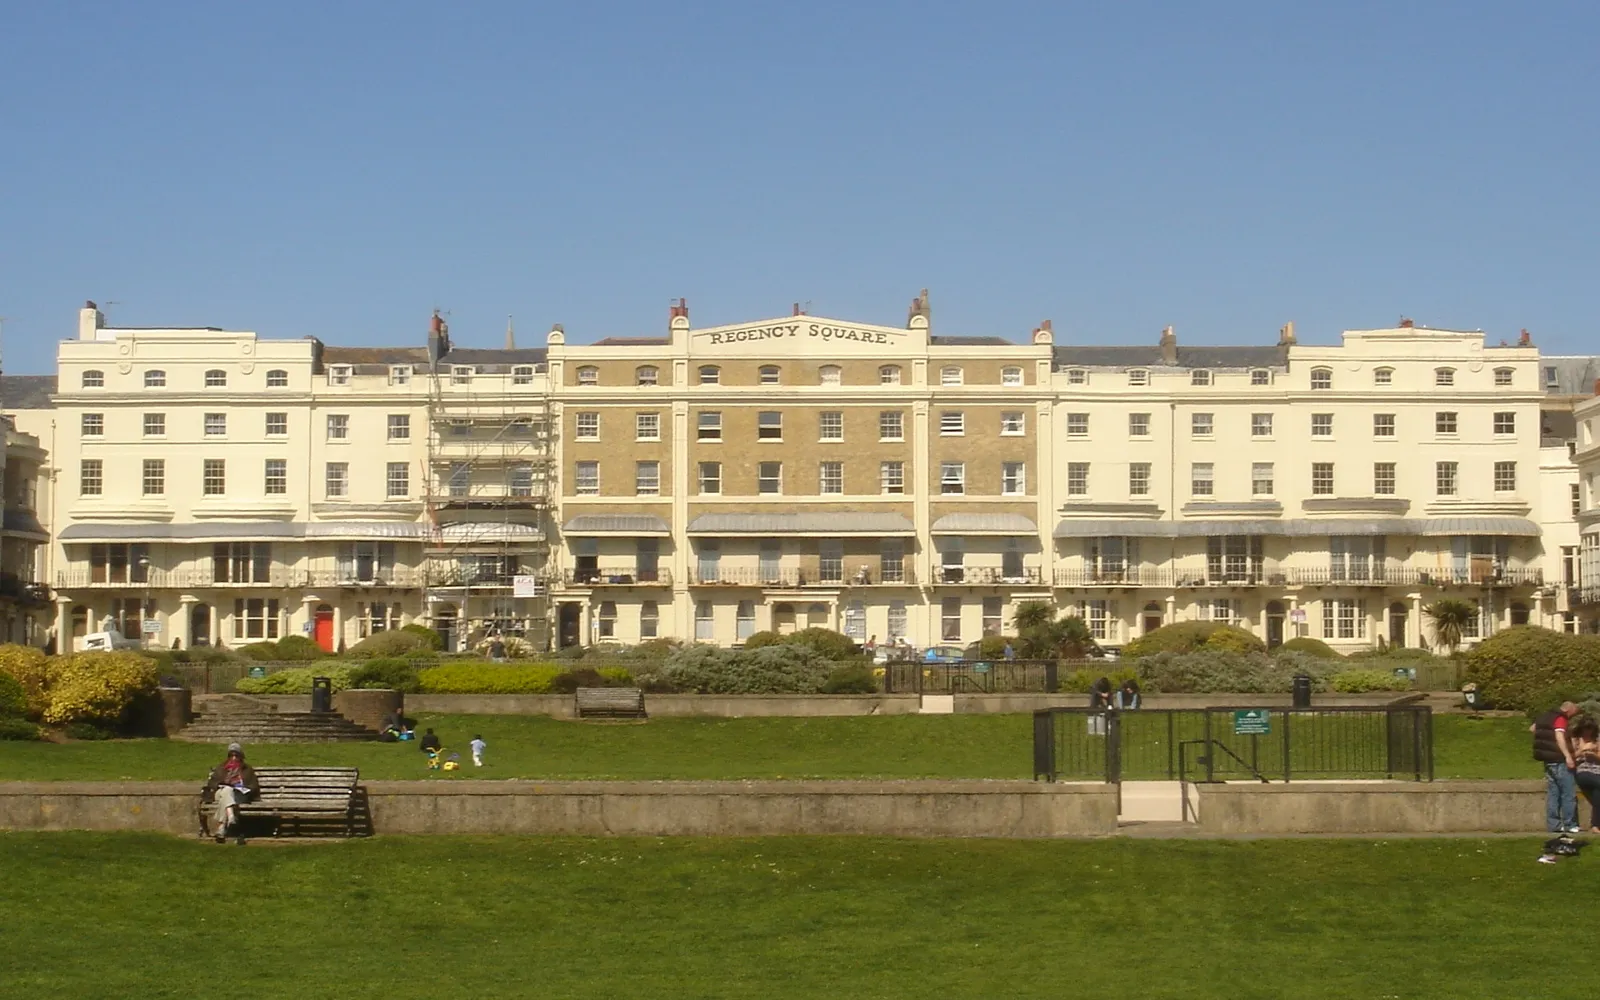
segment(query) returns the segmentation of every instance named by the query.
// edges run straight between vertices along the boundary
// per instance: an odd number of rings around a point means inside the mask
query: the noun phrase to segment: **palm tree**
[[[1051,639],[1056,655],[1064,659],[1084,659],[1098,649],[1098,644],[1094,638],[1087,623],[1081,616],[1070,615],[1062,618],[1051,627]]]
[[[1464,632],[1477,614],[1475,606],[1464,600],[1443,598],[1424,606],[1423,613],[1432,626],[1436,641],[1453,654],[1460,645]]]
[[[1020,654],[1026,658],[1049,658],[1084,659],[1099,647],[1083,618],[1072,614],[1056,619],[1056,608],[1047,601],[1029,601],[1018,604],[1013,619],[1013,626],[1019,638]]]
[[[1056,616],[1055,608],[1047,601],[1024,601],[1017,605],[1013,619],[1013,627],[1018,636],[1031,632],[1036,632],[1053,624]]]

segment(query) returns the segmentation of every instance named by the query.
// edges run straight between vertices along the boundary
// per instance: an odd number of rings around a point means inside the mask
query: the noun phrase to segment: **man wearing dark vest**
[[[1547,788],[1547,831],[1559,833],[1577,833],[1575,768],[1576,762],[1568,734],[1569,721],[1577,711],[1577,705],[1569,701],[1538,717],[1530,728],[1533,734],[1533,757],[1543,764]]]

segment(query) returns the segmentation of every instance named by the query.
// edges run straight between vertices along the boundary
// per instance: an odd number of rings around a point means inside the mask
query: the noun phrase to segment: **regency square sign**
[[[905,336],[904,331],[874,330],[822,322],[814,322],[801,318],[793,321],[775,322],[740,328],[695,332],[694,336],[702,338],[710,345],[728,346],[763,341],[800,341],[814,344],[851,341],[864,345],[888,345]]]

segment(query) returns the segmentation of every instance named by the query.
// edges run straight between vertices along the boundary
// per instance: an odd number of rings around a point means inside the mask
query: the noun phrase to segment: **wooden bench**
[[[647,719],[642,689],[637,688],[608,688],[578,687],[575,694],[576,713],[579,718]]]
[[[259,767],[255,769],[259,790],[254,799],[238,806],[239,818],[269,818],[278,822],[273,831],[275,837],[283,820],[291,820],[297,833],[301,820],[343,821],[346,836],[354,836],[355,796],[359,773],[357,768]],[[203,794],[199,812],[200,835],[207,836],[212,807],[204,801]]]

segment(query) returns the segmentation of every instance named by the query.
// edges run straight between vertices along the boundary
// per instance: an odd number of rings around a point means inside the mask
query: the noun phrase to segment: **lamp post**
[[[139,633],[142,646],[148,645],[148,640],[144,626],[147,616],[150,612],[150,575],[151,561],[147,555],[140,555],[137,561],[140,568],[143,590],[139,612]]]

